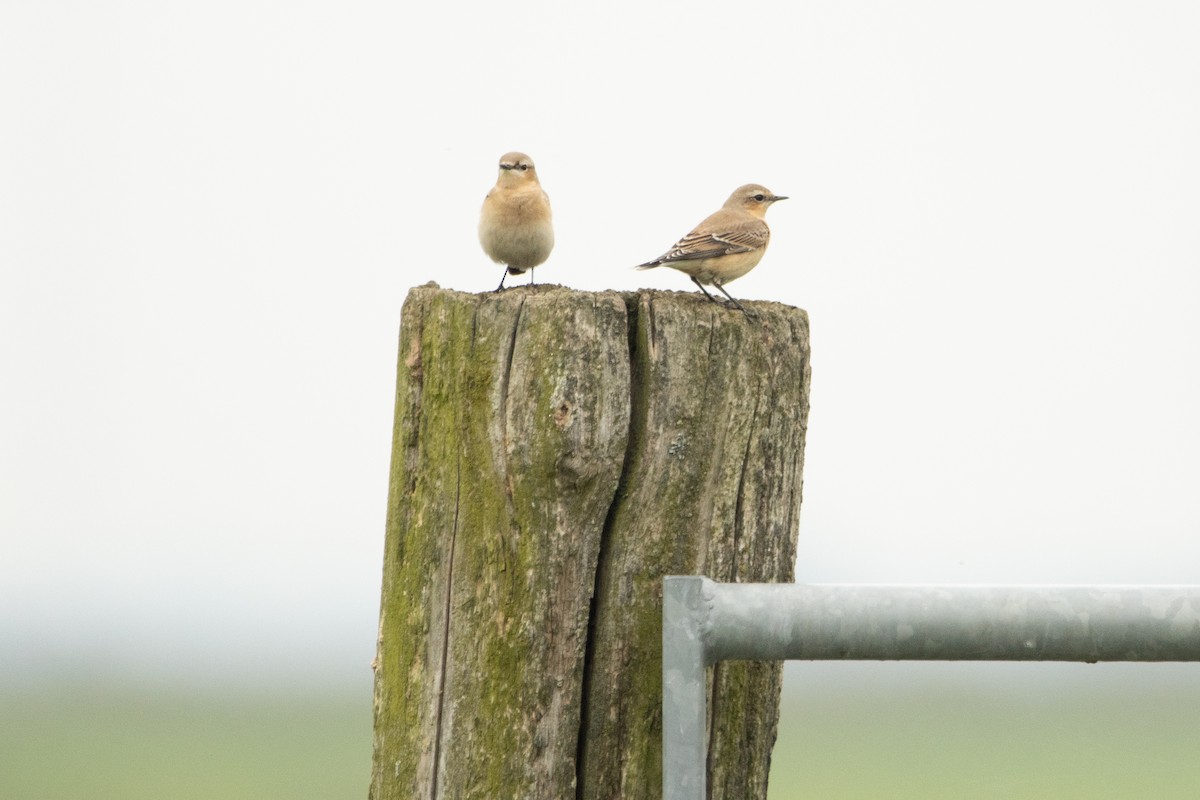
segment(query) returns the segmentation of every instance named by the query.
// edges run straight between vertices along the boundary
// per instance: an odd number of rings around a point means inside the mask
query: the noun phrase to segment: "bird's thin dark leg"
[[[508,272],[507,265],[502,273],[502,277],[500,283],[495,292],[500,292],[504,287],[504,281],[507,276]]]
[[[719,284],[714,284],[718,290],[722,292],[734,306],[743,312],[748,317],[756,316],[746,309],[735,299]]]
[[[704,287],[697,278],[691,276],[691,279],[700,289],[709,300],[720,305],[720,301],[717,301]]]
[[[529,285],[531,286],[535,285],[534,276],[534,268],[531,267],[529,271],[530,273],[530,280]]]

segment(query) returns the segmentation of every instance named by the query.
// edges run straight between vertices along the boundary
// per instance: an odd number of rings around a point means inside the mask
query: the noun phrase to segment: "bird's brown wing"
[[[707,220],[679,241],[667,252],[653,261],[638,265],[642,268],[649,268],[670,262],[702,259],[731,254],[749,252],[765,247],[769,239],[769,227],[761,220],[754,219],[732,225],[710,226]]]

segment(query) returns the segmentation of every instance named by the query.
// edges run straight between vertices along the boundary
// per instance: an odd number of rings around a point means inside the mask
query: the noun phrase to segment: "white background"
[[[179,680],[367,680],[374,648],[399,313],[407,288],[430,280],[469,292],[491,290],[500,274],[476,243],[476,215],[500,154],[515,148],[532,154],[555,207],[558,247],[536,278],[582,289],[690,288],[679,272],[630,268],[660,253],[746,181],[793,198],[771,208],[772,248],[756,270],[730,287],[734,296],[794,303],[811,313],[813,380],[798,579],[817,582],[1200,583],[1200,56],[1200,6],[1189,2],[621,2],[597,3],[3,2],[0,8],[0,638],[6,678],[58,669]]]

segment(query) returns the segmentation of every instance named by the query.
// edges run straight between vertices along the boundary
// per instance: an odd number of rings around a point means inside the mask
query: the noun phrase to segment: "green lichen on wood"
[[[592,682],[585,752],[585,781],[596,797],[656,797],[661,790],[661,578],[668,574],[706,574],[718,580],[790,580],[797,534],[790,508],[799,500],[799,474],[777,476],[760,458],[781,426],[792,428],[785,443],[802,451],[807,407],[807,326],[800,340],[791,322],[804,312],[766,304],[759,306],[757,322],[694,298],[644,293],[638,300],[634,354],[635,389],[632,451],[623,480],[625,492],[616,500],[597,603],[595,663],[591,667],[601,678]],[[772,740],[779,685],[777,666],[754,667],[755,712],[743,713],[745,703],[733,696],[713,722],[713,744],[751,741],[768,729]],[[748,786],[765,785],[769,750],[758,762],[741,753],[735,758]],[[762,549],[776,554],[771,560],[752,556]],[[752,791],[728,796],[763,796]]]
[[[409,294],[402,325],[376,692],[376,738],[371,797],[658,797],[661,788],[660,719],[661,576],[701,572],[726,581],[791,579],[807,405],[807,320],[801,310],[757,303],[757,322],[685,293],[595,294],[545,287],[478,296],[421,287]],[[772,665],[725,665],[716,673],[713,729],[714,787],[750,788],[727,796],[762,797],[777,714],[778,668]]]
[[[458,461],[454,439],[444,434],[460,425],[456,399],[463,391],[462,374],[454,365],[463,362],[470,347],[470,310],[454,298],[434,292],[413,291],[405,304],[404,317],[413,323],[401,328],[392,465],[390,482],[375,703],[376,729],[374,761],[389,766],[389,781],[377,772],[372,783],[372,797],[412,797],[432,776],[439,719],[450,539],[443,534],[455,526]],[[439,352],[439,358],[428,358],[430,352]]]

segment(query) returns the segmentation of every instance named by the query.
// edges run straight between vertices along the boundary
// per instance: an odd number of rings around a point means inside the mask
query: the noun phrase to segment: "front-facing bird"
[[[724,294],[732,304],[745,313],[745,309],[724,289],[724,284],[743,276],[756,266],[762,258],[769,242],[770,232],[764,218],[767,208],[776,201],[788,199],[772,193],[760,184],[747,184],[734,191],[722,207],[704,220],[660,257],[640,265],[637,269],[648,269],[665,265],[688,274],[710,301],[717,302],[705,288],[705,284],[714,286]]]
[[[486,254],[494,261],[507,267],[496,291],[502,290],[506,274],[519,275],[545,262],[555,244],[549,201],[539,182],[534,163],[530,157],[520,152],[510,152],[500,158],[498,181],[485,197],[479,222],[479,240]]]

